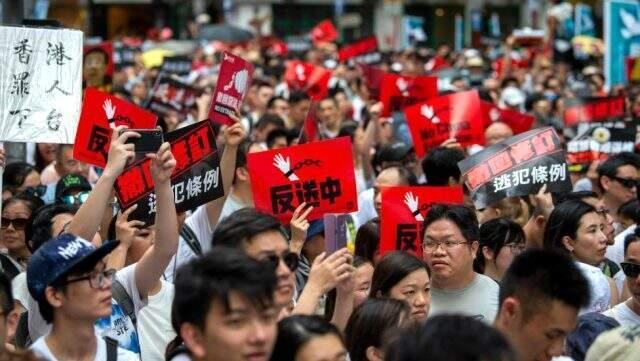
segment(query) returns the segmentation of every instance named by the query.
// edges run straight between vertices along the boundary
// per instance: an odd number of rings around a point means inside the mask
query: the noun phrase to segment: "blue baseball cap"
[[[46,242],[31,256],[27,265],[27,284],[29,292],[36,301],[40,301],[44,300],[45,289],[56,281],[60,279],[76,267],[80,265],[92,266],[96,264],[112,251],[119,245],[120,241],[111,241],[104,243],[101,247],[97,248],[85,239],[69,234],[63,234]]]
[[[313,237],[320,234],[324,235],[325,230],[324,227],[324,223],[323,219],[321,219],[310,222],[310,225],[307,231],[306,240],[307,241],[311,239]]]

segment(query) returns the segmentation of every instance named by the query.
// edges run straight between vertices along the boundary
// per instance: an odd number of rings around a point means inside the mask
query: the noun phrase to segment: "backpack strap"
[[[190,248],[196,256],[200,256],[203,254],[202,249],[197,236],[188,224],[184,224],[180,231],[180,235],[185,241]]]
[[[117,356],[118,343],[117,341],[109,337],[104,337],[104,339],[106,343],[106,348],[107,354],[106,361],[117,361],[118,355]]]
[[[125,315],[129,316],[135,329],[137,330],[137,321],[135,312],[135,308],[133,302],[131,298],[124,287],[121,282],[116,279],[114,279],[112,283],[112,296],[116,301],[123,311]]]

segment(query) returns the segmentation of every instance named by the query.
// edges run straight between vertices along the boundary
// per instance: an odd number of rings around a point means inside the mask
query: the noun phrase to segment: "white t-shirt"
[[[142,309],[138,315],[138,327],[140,338],[140,343],[143,361],[164,361],[166,347],[176,336],[171,323],[171,308],[174,295],[174,286],[170,283],[162,281],[162,288],[157,294],[148,296],[148,305]]]
[[[606,251],[605,256],[612,261],[617,263],[618,265],[624,261],[624,241],[627,235],[631,234],[635,231],[636,225],[632,225],[622,232],[616,236],[614,241],[614,245],[608,247]]]
[[[233,193],[231,193],[226,199],[222,209],[219,220],[222,221],[231,214],[236,211],[245,208],[249,206],[234,198]]]
[[[429,317],[441,314],[450,314],[448,313],[467,315],[489,324],[493,323],[498,310],[498,299],[499,287],[498,283],[486,276],[481,274],[475,274],[475,278],[467,287],[457,290],[448,290],[432,288],[431,293],[432,300],[429,313]]]
[[[598,267],[596,267],[580,262],[575,262],[584,276],[588,279],[591,295],[591,301],[589,306],[580,310],[579,314],[582,314],[592,312],[597,312],[601,313],[607,310],[611,301],[611,288],[607,278]]]
[[[358,194],[358,206],[357,217],[359,225],[363,225],[370,220],[374,218],[378,217],[374,204],[374,188],[370,188]]]
[[[101,337],[108,336],[118,341],[119,346],[140,355],[139,337],[133,326],[131,319],[125,315],[120,306],[112,299],[112,315],[98,320],[95,325],[97,335]],[[19,300],[29,313],[28,316],[28,323],[29,333],[31,340],[35,340],[49,333],[51,329],[51,324],[47,324],[40,312],[37,303],[28,292],[25,273],[24,281],[19,280],[14,284],[22,289],[15,293],[20,294],[23,299]],[[136,314],[145,306],[147,301],[141,299],[138,290],[135,280],[135,266],[138,264],[133,264],[122,269],[116,273],[116,279],[121,282],[133,303]]]
[[[30,348],[38,357],[44,359],[44,361],[59,361],[51,352],[45,340],[45,337],[40,337]],[[94,361],[107,361],[107,346],[105,340],[96,336],[97,346],[98,344],[96,355]],[[137,361],[140,359],[135,354],[131,352],[118,347],[117,357],[118,361]]]
[[[627,306],[626,302],[623,302],[604,312],[603,314],[613,318],[621,324],[621,326],[633,326],[640,325],[640,315],[637,314]]]
[[[194,233],[203,252],[206,253],[211,247],[211,241],[213,232],[212,227],[209,222],[206,205],[202,205],[198,209],[186,218],[185,223]],[[178,250],[169,263],[164,273],[164,280],[173,283],[174,273],[181,266],[196,256],[192,249],[184,238],[180,236],[178,244]]]

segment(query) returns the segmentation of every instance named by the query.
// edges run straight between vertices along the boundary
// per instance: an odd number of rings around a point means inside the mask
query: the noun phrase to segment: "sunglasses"
[[[20,218],[10,219],[5,217],[1,217],[0,220],[1,223],[0,226],[1,229],[6,229],[11,225],[13,225],[13,228],[18,231],[23,230],[25,229],[29,221],[29,219],[25,218]]]
[[[86,192],[81,192],[75,195],[67,195],[63,196],[60,198],[63,203],[68,205],[83,204],[88,198],[90,193],[85,191]]]
[[[624,274],[628,277],[633,279],[637,278],[640,274],[640,265],[633,263],[625,262],[621,262],[620,264]]]
[[[29,187],[23,190],[22,194],[28,195],[29,196],[42,197],[46,194],[47,187],[43,185],[39,185],[41,186],[33,187]]]
[[[299,262],[299,258],[297,254],[292,252],[287,252],[280,256],[275,254],[271,254],[267,255],[266,260],[275,268],[279,267],[278,266],[281,259],[289,269],[289,270],[293,272],[297,269]]]
[[[612,177],[612,178],[620,183],[625,187],[630,189],[638,186],[639,182],[637,179],[625,178],[616,177]]]

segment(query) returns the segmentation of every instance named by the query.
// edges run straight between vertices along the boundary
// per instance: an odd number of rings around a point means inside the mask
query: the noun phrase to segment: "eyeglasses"
[[[0,228],[3,229],[7,229],[11,224],[15,230],[24,230],[26,227],[29,221],[29,219],[25,218],[20,218],[10,219],[5,217],[1,217],[0,220]]]
[[[629,188],[637,187],[639,182],[639,180],[630,178],[625,178],[615,177],[616,176],[612,177],[611,178],[617,181],[623,185],[624,187]]]
[[[88,198],[90,193],[88,192],[81,192],[75,195],[66,195],[61,197],[62,202],[69,205],[79,204],[83,204]]]
[[[422,245],[423,251],[427,251],[431,252],[435,251],[438,247],[439,246],[443,246],[443,249],[448,250],[452,249],[461,244],[469,243],[465,241],[445,240],[447,241],[435,241],[423,242]]]
[[[299,262],[299,258],[297,254],[292,252],[287,252],[280,256],[275,254],[271,254],[267,255],[266,260],[275,268],[279,267],[278,266],[281,259],[289,269],[289,270],[293,272],[297,269]]]
[[[504,246],[508,246],[513,254],[518,254],[522,253],[525,249],[525,245],[522,243],[511,243]]]
[[[112,281],[116,272],[116,269],[109,269],[102,272],[93,272],[85,276],[67,280],[64,284],[68,284],[81,281],[88,280],[91,288],[96,289],[100,289],[104,286],[107,279]]]
[[[625,262],[621,262],[620,265],[623,271],[623,272],[627,277],[635,279],[636,278],[640,275],[640,265],[633,263]]]

